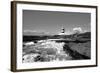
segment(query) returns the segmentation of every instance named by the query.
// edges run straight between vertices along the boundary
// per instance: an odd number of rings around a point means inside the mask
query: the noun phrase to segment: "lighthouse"
[[[62,26],[61,33],[65,33],[65,28],[63,27]]]
[[[66,35],[64,26],[62,26],[61,31],[59,34],[60,35]]]

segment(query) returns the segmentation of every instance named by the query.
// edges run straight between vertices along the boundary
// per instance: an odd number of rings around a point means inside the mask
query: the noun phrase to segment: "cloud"
[[[81,33],[83,31],[81,27],[77,27],[73,28],[74,33]]]
[[[37,30],[25,30],[23,31],[24,35],[48,35],[50,33],[42,30],[35,31]]]
[[[25,30],[22,32],[27,32],[25,33],[30,32],[38,32],[34,30]]]

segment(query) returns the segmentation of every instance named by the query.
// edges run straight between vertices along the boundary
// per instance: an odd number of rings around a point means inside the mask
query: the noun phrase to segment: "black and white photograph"
[[[30,10],[23,10],[23,49],[22,49],[23,51],[22,56],[23,54],[22,60],[23,58],[22,62],[25,63],[42,62],[60,61],[75,60],[80,60],[91,59],[91,25],[91,14],[89,13],[70,12],[60,12],[48,11]]]
[[[50,3],[30,2],[23,2],[15,1],[13,2],[12,3],[12,8],[11,13],[12,11],[11,24],[11,38],[12,36],[11,45],[11,67],[12,71],[23,71],[40,70],[57,69],[72,68],[89,67],[93,67],[97,66],[97,8],[96,6],[78,5],[64,4]]]

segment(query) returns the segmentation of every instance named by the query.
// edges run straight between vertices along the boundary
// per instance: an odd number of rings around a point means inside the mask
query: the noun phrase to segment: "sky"
[[[91,17],[90,13],[84,13],[68,12],[61,12],[49,11],[45,11],[29,10],[23,10],[23,31],[25,35],[25,33],[28,34],[26,33],[31,34],[37,34],[35,33],[42,34],[56,34],[60,33],[62,26],[64,27],[67,34],[73,33],[74,31],[74,29],[79,29],[77,28],[81,29],[81,33],[82,32],[86,31],[89,32],[91,28],[90,27]]]

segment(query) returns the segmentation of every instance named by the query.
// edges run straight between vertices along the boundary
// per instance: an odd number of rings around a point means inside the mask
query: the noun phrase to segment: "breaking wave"
[[[48,40],[39,40],[41,41],[37,41],[37,43],[31,42],[24,43],[23,52],[23,58],[22,62],[25,63],[39,62],[43,62],[56,61],[64,61],[72,58],[69,56],[70,55],[66,53],[63,48],[65,44],[64,42],[59,42]]]

